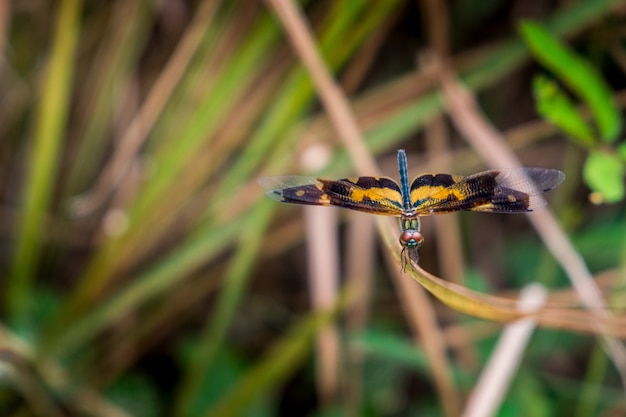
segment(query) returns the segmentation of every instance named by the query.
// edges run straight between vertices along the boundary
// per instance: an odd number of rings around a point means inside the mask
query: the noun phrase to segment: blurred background
[[[484,161],[491,148],[474,144],[461,133],[439,83],[442,69],[454,75],[502,137],[500,143],[525,165],[561,169],[567,181],[546,197],[553,213],[608,300],[598,307],[619,315],[623,301],[626,220],[622,201],[626,147],[621,140],[621,108],[626,104],[625,1],[432,0],[404,1],[28,0],[0,2],[0,163],[1,223],[0,414],[4,416],[456,416],[463,412],[504,325],[458,312],[426,293],[410,274],[400,274],[399,247],[383,244],[372,216],[331,208],[306,209],[266,199],[256,179],[276,175],[305,175],[329,178],[381,174],[397,179],[396,150],[407,149],[411,178],[422,172],[474,173],[499,163]],[[599,338],[576,326],[593,320],[579,306],[571,282],[524,215],[465,213],[423,219],[420,265],[434,275],[484,294],[515,299],[524,285],[540,282],[560,305],[573,305],[578,322],[536,330],[496,411],[499,416],[617,416],[626,414],[619,341],[608,354]],[[326,92],[311,79],[278,6],[302,11],[288,22],[313,32],[315,48],[347,100],[363,139],[356,145],[375,161],[379,172],[362,172],[360,158],[342,137],[322,98]]]

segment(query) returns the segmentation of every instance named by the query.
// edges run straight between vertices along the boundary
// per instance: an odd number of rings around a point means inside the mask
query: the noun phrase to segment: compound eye
[[[422,245],[424,238],[420,232],[416,230],[406,230],[402,232],[399,238],[401,245],[406,248],[416,248]]]

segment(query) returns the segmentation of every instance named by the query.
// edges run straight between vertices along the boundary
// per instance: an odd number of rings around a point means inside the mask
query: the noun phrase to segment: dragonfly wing
[[[266,190],[265,195],[273,200],[281,202],[287,202],[285,194],[290,195],[290,190],[297,189],[307,189],[307,187],[317,187],[318,182],[315,177],[297,176],[274,176],[272,177],[262,177],[257,180],[260,186]],[[302,193],[301,200],[296,203],[302,204],[327,205],[322,203],[311,197],[307,198],[308,197],[306,193]]]
[[[411,188],[411,196],[414,207],[419,215],[439,214],[457,211],[477,211],[503,213],[522,212],[529,212],[543,207],[547,204],[540,194],[556,187],[564,180],[564,174],[560,171],[552,169],[536,168],[514,168],[485,171],[465,177],[445,174],[425,174],[415,179]]]
[[[331,205],[361,211],[377,214],[399,216],[402,212],[402,200],[400,191],[396,182],[389,178],[383,177],[368,177],[346,178],[338,180],[330,180],[307,177],[289,176],[285,177],[266,177],[259,180],[260,185],[267,190],[266,195],[275,200],[289,203],[326,206]]]

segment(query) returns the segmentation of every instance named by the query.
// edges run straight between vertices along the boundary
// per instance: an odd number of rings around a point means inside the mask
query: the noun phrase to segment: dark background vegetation
[[[401,266],[389,256],[397,251],[381,244],[369,217],[340,212],[329,234],[338,231],[337,260],[325,262],[310,256],[314,239],[303,224],[317,214],[266,199],[256,181],[260,176],[296,174],[338,178],[355,174],[355,163],[319,99],[323,92],[310,81],[270,1],[30,0],[3,3],[0,7],[0,169],[1,221],[0,414],[4,416],[182,416],[241,415],[452,416],[463,410],[504,325],[461,314],[422,292],[420,305],[407,303],[397,279],[421,289],[408,273],[393,280]],[[626,1],[347,1],[297,2],[315,34],[318,48],[353,109],[367,149],[385,175],[397,178],[396,149],[407,149],[411,176],[428,170],[469,174],[487,167],[450,120],[433,63],[434,56],[472,92],[480,107],[524,165],[563,169],[567,182],[547,196],[555,215],[606,295],[611,311],[620,312],[626,229],[623,201],[592,205],[582,168],[590,152],[617,153],[620,141],[582,146],[538,115],[532,87],[535,75],[556,73],[534,61],[517,32],[521,20],[534,20],[595,68],[619,109],[624,105]],[[542,283],[562,303],[577,303],[570,282],[524,217],[471,213],[424,220],[420,265],[429,272],[483,293],[517,298],[519,289],[532,282]],[[497,410],[500,416],[610,416],[626,414],[624,389],[614,357],[603,350],[598,337],[566,327],[561,330],[539,329],[525,348],[522,362]],[[428,340],[440,340],[439,352],[446,360],[445,370],[434,367]],[[360,295],[345,301],[341,287],[351,281]],[[432,314],[436,325],[426,332],[415,319]],[[586,102],[567,93],[585,116]],[[324,269],[341,271],[338,283]]]

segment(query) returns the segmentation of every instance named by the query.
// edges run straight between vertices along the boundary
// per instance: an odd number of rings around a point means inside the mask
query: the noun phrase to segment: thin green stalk
[[[79,142],[66,191],[71,194],[84,191],[85,186],[93,181],[103,157],[103,152],[107,152],[107,136],[111,134],[112,123],[115,109],[119,106],[120,97],[132,76],[150,27],[150,19],[155,14],[156,0],[134,0],[112,4],[112,16],[106,29],[107,35],[89,68],[89,77],[86,81],[84,91],[79,91],[78,104],[86,117],[78,127]]]
[[[239,246],[235,256],[231,259],[229,269],[224,278],[223,288],[216,306],[215,312],[195,349],[196,354],[187,368],[188,373],[180,389],[177,404],[177,416],[187,416],[198,415],[193,411],[193,406],[201,392],[201,384],[206,374],[210,372],[211,365],[216,355],[223,347],[227,332],[241,300],[249,278],[264,239],[265,231],[268,226],[276,205],[269,199],[263,199],[252,214],[245,219],[240,236]]]
[[[575,417],[593,417],[599,414],[598,405],[602,388],[602,381],[605,377],[609,362],[605,351],[599,344],[595,344],[591,354],[584,380],[583,388],[576,409]]]
[[[349,294],[345,290],[333,307],[328,310],[310,314],[298,324],[294,325],[290,331],[270,349],[268,353],[245,375],[241,378],[237,384],[227,391],[211,409],[198,415],[218,417],[241,416],[244,411],[248,409],[253,401],[275,390],[277,385],[287,379],[310,351],[315,337],[319,331],[332,322],[338,312],[345,307]]]
[[[600,398],[602,383],[608,369],[609,359],[600,341],[597,342],[594,347],[584,380],[585,382],[576,411],[576,417],[585,417],[598,415],[598,405]],[[622,312],[626,307],[626,294],[621,291],[616,291],[609,296],[608,304],[612,307],[611,311],[614,313]],[[617,278],[614,286],[618,288],[623,288],[626,284],[626,244],[623,245],[621,259],[621,263],[617,273]]]
[[[220,253],[239,235],[246,232],[240,223],[233,222],[217,226],[207,225],[199,226],[194,234],[179,246],[178,250],[140,275],[118,293],[112,296],[100,306],[92,307],[86,314],[74,319],[71,325],[62,332],[50,335],[42,341],[40,355],[49,357],[60,356],[66,357],[73,354],[90,340],[121,317],[130,313],[135,309],[143,305],[149,300],[164,293],[185,278],[200,265],[215,257]]]
[[[27,308],[40,255],[42,238],[46,216],[57,177],[59,155],[62,143],[64,129],[68,119],[69,103],[73,77],[76,48],[79,37],[79,21],[82,4],[82,0],[64,0],[59,3],[56,30],[51,51],[46,63],[41,82],[41,94],[36,110],[34,121],[35,129],[33,137],[33,144],[27,165],[27,179],[24,189],[23,209],[16,240],[17,247],[11,273],[6,292],[6,301],[11,315],[16,317]]]

